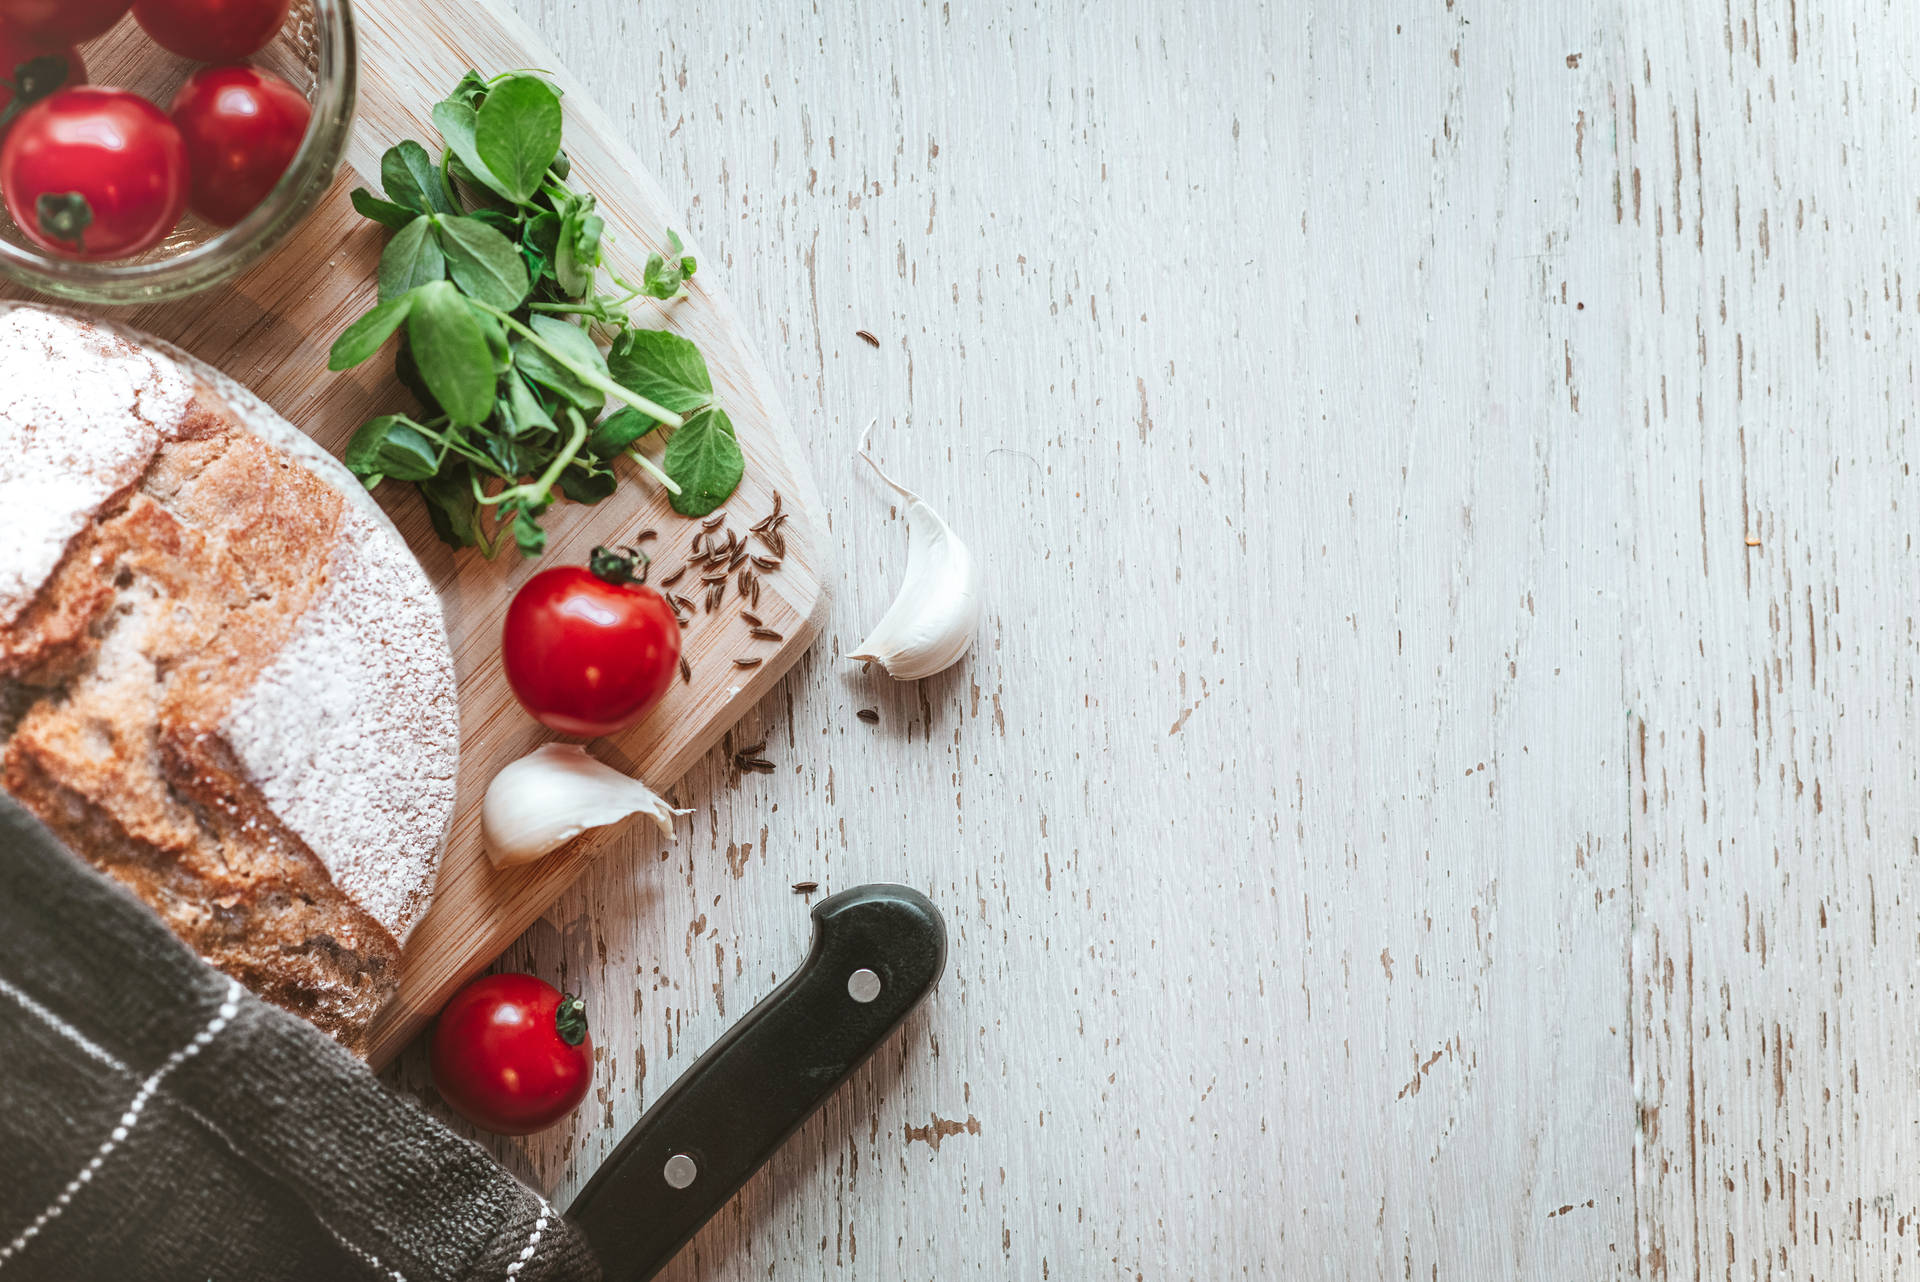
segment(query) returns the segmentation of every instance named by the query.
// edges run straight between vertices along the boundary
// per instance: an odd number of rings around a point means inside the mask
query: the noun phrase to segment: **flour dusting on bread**
[[[173,362],[149,355],[114,334],[33,309],[17,307],[0,316],[0,443],[0,511],[8,515],[0,525],[0,626],[15,621],[56,568],[68,544],[106,502],[138,480],[163,438],[179,425],[193,396],[190,381]]]
[[[441,746],[457,739],[457,705],[443,671],[447,653],[429,586],[415,559],[395,540],[379,537],[368,517],[348,509],[323,590],[271,665],[261,672],[222,725],[226,738],[276,814],[316,852],[338,885],[403,942],[426,905],[427,891],[414,870],[437,859],[437,833],[406,821],[411,814],[444,814],[454,801],[454,760]]]

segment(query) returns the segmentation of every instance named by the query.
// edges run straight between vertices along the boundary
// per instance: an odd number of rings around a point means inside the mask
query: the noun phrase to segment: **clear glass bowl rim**
[[[312,101],[313,115],[309,129],[287,171],[264,201],[234,226],[180,254],[157,260],[125,263],[62,260],[0,237],[0,275],[31,289],[59,297],[96,304],[133,304],[178,298],[221,283],[255,263],[282,240],[331,186],[349,133],[357,95],[357,46],[350,0],[308,0],[316,29],[318,69]]]

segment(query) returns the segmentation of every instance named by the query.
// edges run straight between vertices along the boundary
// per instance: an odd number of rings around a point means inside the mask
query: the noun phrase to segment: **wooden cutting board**
[[[375,300],[374,272],[386,233],[353,212],[347,194],[357,184],[378,188],[379,156],[409,136],[438,147],[428,112],[467,69],[547,68],[565,92],[566,138],[574,186],[597,193],[608,230],[608,267],[636,280],[647,255],[684,224],[612,126],[517,17],[487,0],[356,0],[361,62],[358,115],[340,176],[320,208],[276,252],[231,285],[187,300],[125,310],[114,317],[168,339],[245,383],[337,456],[359,423],[412,401],[391,375],[390,355],[340,375],[325,369],[332,339]],[[383,1065],[436,1012],[457,985],[487,965],[564,891],[612,832],[603,828],[530,867],[496,872],[481,849],[480,800],[496,770],[552,737],[523,712],[505,684],[499,660],[500,619],[510,594],[538,567],[584,562],[593,545],[629,543],[648,528],[657,573],[671,573],[702,526],[672,512],[664,492],[634,470],[614,496],[591,508],[562,501],[545,518],[550,548],[536,564],[507,549],[491,563],[472,550],[455,554],[436,539],[412,487],[385,485],[376,495],[414,549],[442,595],[460,686],[462,745],[456,813],[433,907],[408,943],[400,993],[376,1028],[371,1061]],[[828,607],[822,544],[809,515],[818,508],[813,485],[778,399],[716,284],[715,257],[688,241],[701,266],[684,297],[636,320],[682,333],[700,346],[747,459],[745,479],[727,506],[727,525],[743,534],[782,497],[786,555],[779,569],[765,573],[758,615],[785,641],[753,640],[739,616],[733,583],[719,612],[698,614],[682,638],[692,673],[640,727],[589,746],[594,755],[664,791],[785,673],[816,635]],[[758,667],[739,669],[735,657],[763,657]]]

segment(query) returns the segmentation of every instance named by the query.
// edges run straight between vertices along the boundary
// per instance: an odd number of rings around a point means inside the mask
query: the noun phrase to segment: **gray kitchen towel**
[[[0,1279],[220,1280],[403,1279],[407,1282],[572,1282],[600,1277],[584,1242],[551,1206],[469,1143],[384,1087],[361,1063],[307,1023],[265,1004],[199,959],[133,897],[70,854],[15,804],[0,794]]]

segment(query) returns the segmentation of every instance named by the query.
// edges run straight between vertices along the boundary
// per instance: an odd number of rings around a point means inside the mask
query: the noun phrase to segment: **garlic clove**
[[[868,424],[857,451],[888,486],[905,499],[909,546],[906,574],[894,600],[868,637],[848,657],[878,662],[894,680],[915,680],[936,674],[957,662],[969,649],[980,620],[983,604],[977,566],[968,548],[929,504],[885,473],[868,453],[867,442],[874,424]]]
[[[669,838],[673,838],[673,817],[692,813],[688,810],[677,810],[644,783],[594,759],[578,744],[549,743],[503,768],[490,783],[482,808],[483,834],[491,863],[500,868],[532,862],[590,829],[618,822],[638,813],[651,817]]]

